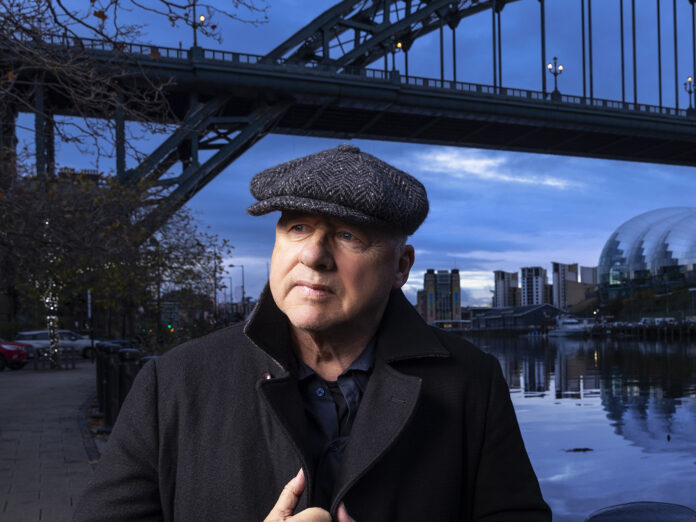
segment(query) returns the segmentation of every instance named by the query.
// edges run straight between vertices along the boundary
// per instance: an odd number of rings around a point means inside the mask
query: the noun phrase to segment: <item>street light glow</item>
[[[199,21],[202,23],[205,22],[205,16],[201,14],[199,17]]]

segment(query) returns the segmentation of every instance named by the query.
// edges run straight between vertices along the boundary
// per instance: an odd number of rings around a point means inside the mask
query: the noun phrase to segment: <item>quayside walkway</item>
[[[95,394],[95,367],[90,361],[79,360],[76,369],[33,371],[31,364],[19,371],[6,370],[0,373],[0,522],[30,522],[39,521],[62,522],[70,520],[77,500],[91,477],[92,469],[82,438],[87,435],[84,429],[84,407]]]

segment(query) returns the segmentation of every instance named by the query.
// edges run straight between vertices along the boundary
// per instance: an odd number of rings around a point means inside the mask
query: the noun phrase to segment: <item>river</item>
[[[545,498],[554,512],[554,522],[581,521],[594,510],[616,504],[635,501],[655,501],[678,503],[696,510],[696,343],[556,338],[509,337],[505,338],[479,337],[469,339],[482,349],[498,357],[509,387],[525,443]]]

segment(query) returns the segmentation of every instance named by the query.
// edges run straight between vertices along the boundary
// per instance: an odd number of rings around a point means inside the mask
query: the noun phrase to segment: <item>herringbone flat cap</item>
[[[250,186],[251,193],[259,201],[246,209],[250,215],[262,215],[275,210],[293,210],[331,216],[353,223],[391,227],[409,235],[415,232],[427,216],[429,205],[425,188],[417,179],[370,154],[362,152],[356,147],[348,145],[341,146],[287,162],[260,172],[252,180]]]

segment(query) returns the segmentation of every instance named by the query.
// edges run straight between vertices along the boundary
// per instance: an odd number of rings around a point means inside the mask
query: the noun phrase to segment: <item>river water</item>
[[[616,504],[635,501],[655,501],[678,503],[696,510],[696,342],[686,343],[592,339],[511,337],[505,338],[478,337],[469,339],[482,349],[498,357],[509,387],[527,449],[545,497],[554,512],[554,521],[580,521],[594,510]]]

